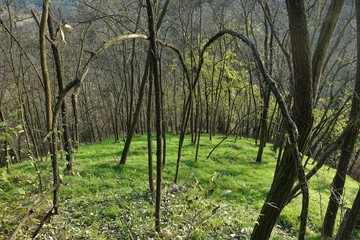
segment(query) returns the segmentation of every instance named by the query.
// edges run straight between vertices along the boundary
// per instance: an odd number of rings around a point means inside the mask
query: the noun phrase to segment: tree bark
[[[340,205],[347,174],[348,166],[352,156],[359,131],[359,125],[358,121],[355,121],[351,128],[344,137],[345,139],[342,145],[340,158],[337,166],[337,170],[332,182],[330,196],[329,201],[322,228],[322,236],[331,238],[333,234],[335,223],[336,218],[339,206]],[[358,0],[356,1],[357,38],[357,62],[356,77],[353,96],[351,109],[349,118],[349,122],[354,121],[357,117],[358,113],[360,110],[360,102],[359,98],[360,94],[360,46],[359,48],[360,40],[360,1]],[[344,232],[339,235],[345,234]]]
[[[338,232],[335,238],[335,240],[346,240],[350,239],[351,235],[356,224],[357,224],[360,217],[360,188],[359,190],[353,204],[351,209],[346,212],[345,215],[344,219],[341,224]],[[355,1],[358,2],[360,1]]]
[[[151,116],[151,112],[153,88],[153,78],[151,74],[150,73],[149,78],[148,95],[147,110],[146,114],[147,120],[146,118],[147,133],[148,153],[148,174],[149,186],[149,190],[151,193],[154,192],[153,172],[153,167],[152,148],[152,143]]]
[[[146,0],[148,19],[148,23],[149,33],[151,52],[150,57],[151,69],[151,73],[154,79],[155,101],[155,114],[156,136],[156,160],[157,164],[156,189],[155,217],[155,228],[156,232],[160,233],[160,221],[161,209],[160,211],[162,188],[162,133],[161,100],[161,87],[158,68],[158,53],[156,41],[156,31],[154,18],[153,9],[151,5],[150,0]]]
[[[132,138],[135,132],[137,122],[138,122],[139,117],[143,101],[143,97],[145,92],[145,86],[146,82],[148,79],[149,72],[150,58],[149,60],[150,50],[145,65],[145,70],[141,83],[139,91],[139,96],[134,115],[131,122],[130,127],[128,130],[126,141],[123,149],[121,159],[119,163],[123,165],[126,164],[127,156],[130,149]]]
[[[79,135],[79,126],[78,107],[78,94],[76,90],[75,91],[71,96],[72,112],[74,118],[73,129],[73,134],[74,148],[77,152],[79,149],[80,142]]]
[[[293,57],[294,79],[294,102],[292,116],[298,129],[299,137],[298,141],[299,151],[303,152],[312,123],[313,119],[312,110],[312,95],[313,97],[310,59],[311,55],[310,50],[310,45],[304,1],[296,1],[288,0],[286,1],[289,18],[290,35]],[[260,216],[251,236],[251,240],[257,240],[268,239],[279,216],[286,203],[286,197],[289,193],[296,179],[296,170],[294,157],[291,153],[289,144],[287,145],[281,161],[275,173],[272,185],[261,211]],[[304,236],[299,237],[299,239]]]
[[[340,206],[344,187],[347,175],[347,170],[354,148],[359,129],[358,124],[354,124],[350,131],[348,133],[342,146],[340,158],[338,163],[337,170],[332,182],[331,187],[330,196],[327,209],[325,216],[323,225],[322,230],[322,236],[331,238],[333,234],[335,223],[336,218],[339,206]]]
[[[261,163],[262,161],[262,159],[263,151],[266,145],[267,140],[268,126],[267,119],[268,111],[270,100],[270,93],[271,93],[267,86],[264,93],[264,96],[265,94],[263,101],[264,101],[263,106],[263,108],[260,121],[260,134],[259,138],[260,142],[256,160],[257,163]]]
[[[40,55],[42,75],[45,88],[45,93],[46,115],[46,125],[48,133],[51,158],[52,160],[53,180],[53,184],[56,188],[53,193],[53,213],[58,214],[59,193],[59,189],[58,188],[60,184],[59,179],[59,171],[57,157],[57,153],[56,149],[57,147],[57,143],[56,139],[57,137],[56,130],[53,125],[53,121],[52,102],[51,90],[50,79],[48,71],[46,53],[46,32],[47,22],[49,14],[49,0],[44,0],[42,14],[40,24],[40,32],[39,36],[40,46]]]
[[[151,48],[148,53],[145,69],[145,72],[143,78],[141,82],[139,93],[139,98],[137,103],[136,108],[132,122],[130,124],[130,129],[128,129],[128,132],[127,137],[120,161],[120,164],[126,164],[126,161],[127,157],[130,147],[133,135],[134,135],[136,125],[140,114],[142,103],[143,97],[145,90],[145,86],[148,74],[149,68],[151,64],[150,62]],[[170,0],[167,0],[161,13],[156,25],[157,29],[161,26],[163,19],[168,7]],[[157,39],[153,40],[157,42]]]
[[[55,64],[58,82],[59,94],[64,90],[64,72],[61,60],[61,56],[60,51],[56,42],[56,35],[54,29],[53,22],[53,18],[49,11],[48,22],[48,27],[50,35],[52,41],[51,46],[53,53]],[[67,160],[66,168],[68,172],[72,172],[72,165],[73,159],[72,150],[72,146],[68,123],[67,112],[67,106],[66,101],[63,101],[61,105],[62,121],[63,134],[64,148],[66,155],[66,162]]]
[[[321,27],[319,38],[317,42],[313,56],[312,63],[312,71],[314,95],[313,99],[316,99],[324,64],[326,59],[327,53],[331,40],[339,19],[345,0],[333,0],[326,15]]]
[[[0,168],[5,166],[8,168],[11,161],[9,157],[9,144],[7,140],[6,140],[2,142],[0,146]],[[0,105],[0,122],[5,122],[5,119],[4,114]]]
[[[263,107],[260,119],[259,132],[260,130],[259,140],[260,142],[257,156],[256,161],[258,163],[262,162],[263,151],[266,145],[268,138],[268,129],[271,127],[267,120],[269,108],[271,92],[267,85],[262,89],[263,95]],[[268,2],[264,1],[263,11],[264,11],[265,18],[264,22],[265,26],[265,41],[264,39],[265,63],[270,75],[272,75],[273,63],[272,64],[273,58],[273,41],[274,35],[272,31],[269,31],[268,25],[272,25],[270,18],[270,10]]]

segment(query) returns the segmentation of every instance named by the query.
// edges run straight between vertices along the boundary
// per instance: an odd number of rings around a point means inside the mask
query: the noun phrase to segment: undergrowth
[[[162,231],[159,237],[154,231],[154,208],[155,196],[148,191],[146,136],[138,136],[134,138],[126,165],[118,166],[123,143],[115,143],[111,138],[101,143],[82,145],[80,151],[75,154],[74,175],[65,174],[65,159],[60,164],[62,178],[60,214],[53,217],[50,222],[45,224],[37,239],[193,239],[247,239],[250,235],[271,184],[276,163],[276,154],[272,151],[270,143],[265,149],[263,164],[255,164],[257,149],[253,139],[237,139],[231,136],[226,140],[207,158],[210,151],[223,137],[215,136],[211,142],[206,135],[202,135],[198,161],[195,162],[195,146],[191,144],[189,138],[185,139],[178,184],[173,184],[176,162],[178,136],[171,135],[167,137],[167,153],[166,164],[163,170],[164,176],[161,223]],[[10,173],[1,168],[0,185],[0,239],[6,238],[16,226],[21,218],[28,210],[52,184],[50,161],[30,160],[10,167]],[[310,182],[310,203],[308,233],[309,239],[320,239],[319,234],[329,195],[329,185],[334,174],[334,170],[323,168]],[[296,238],[301,206],[301,196],[290,203],[284,210],[272,235],[272,239],[289,239]],[[26,223],[17,239],[28,239],[42,218],[51,206],[51,195],[48,200],[40,207]],[[348,179],[345,193],[341,208],[350,207],[358,187],[357,183]],[[34,167],[34,163],[39,168],[38,173]],[[39,185],[39,175],[43,186]]]

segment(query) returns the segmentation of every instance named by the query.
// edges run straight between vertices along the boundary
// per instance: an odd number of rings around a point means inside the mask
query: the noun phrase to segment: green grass
[[[264,153],[264,164],[254,164],[257,152],[257,147],[252,139],[236,139],[231,137],[215,150],[207,160],[207,155],[222,138],[222,136],[215,136],[212,141],[208,141],[208,136],[202,135],[198,161],[195,163],[195,146],[190,143],[190,136],[185,140],[180,168],[178,185],[172,184],[175,172],[178,140],[178,136],[170,135],[167,138],[167,161],[164,170],[164,190],[162,208],[162,238],[167,239],[230,239],[241,236],[245,239],[250,234],[271,184],[276,163],[276,155],[268,144]],[[41,232],[41,237],[56,236],[60,239],[132,239],[145,239],[149,237],[158,238],[154,232],[154,196],[148,192],[146,136],[136,136],[133,141],[126,166],[118,166],[123,143],[114,143],[112,138],[96,144],[82,145],[80,151],[75,154],[74,175],[64,174],[65,160],[60,161],[63,183],[60,194],[61,198],[60,214],[54,217],[50,223],[46,224]],[[44,190],[39,188],[37,175],[33,165],[29,161],[11,166],[9,174],[1,168],[0,183],[0,238],[2,239],[12,231],[31,204],[37,201]],[[319,233],[329,194],[329,185],[334,174],[333,170],[325,168],[310,181],[310,201],[308,235],[310,239],[320,239]],[[291,239],[297,235],[301,205],[300,196],[285,208],[278,222],[278,226],[273,233],[273,239]],[[50,197],[26,224],[19,236],[26,240],[51,205]],[[41,173],[43,183],[46,188],[51,188],[51,163],[36,161]],[[351,207],[352,201],[358,189],[358,183],[348,179],[343,204],[347,207]]]

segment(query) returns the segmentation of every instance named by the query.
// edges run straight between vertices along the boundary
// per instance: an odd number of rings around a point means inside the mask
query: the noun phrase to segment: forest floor
[[[185,139],[178,184],[173,183],[175,172],[178,140],[178,136],[168,135],[167,141],[166,165],[164,169],[161,227],[161,236],[154,234],[154,208],[155,196],[148,191],[147,141],[145,136],[134,137],[126,165],[118,166],[123,143],[115,143],[111,138],[100,143],[82,145],[74,157],[74,175],[65,174],[65,160],[60,161],[63,182],[60,193],[61,198],[60,213],[52,218],[50,222],[45,224],[36,239],[248,239],[270,186],[276,164],[276,155],[272,150],[272,145],[268,144],[265,150],[262,164],[255,164],[257,148],[253,139],[237,139],[230,137],[226,140],[207,158],[208,154],[224,136],[215,136],[211,142],[207,135],[202,135],[198,160],[194,161],[196,146],[191,144],[189,136]],[[19,164],[10,166],[10,173],[0,168],[0,239],[6,239],[32,205],[39,201],[43,193],[52,186],[51,167],[50,160],[36,160],[32,159]],[[335,171],[326,167],[310,180],[310,203],[307,239],[320,239],[319,232],[326,209],[329,193],[329,186]],[[301,206],[301,195],[288,205],[281,215],[277,226],[272,235],[272,239],[296,239],[298,229]],[[51,206],[51,195],[32,215],[26,222],[16,239],[28,239]],[[349,178],[342,203],[342,208],[351,207],[352,201],[358,189],[358,183]],[[40,175],[43,187],[38,186]],[[360,235],[356,233],[353,239],[359,239]],[[40,170],[35,171],[34,162]],[[309,169],[314,165],[308,165]]]

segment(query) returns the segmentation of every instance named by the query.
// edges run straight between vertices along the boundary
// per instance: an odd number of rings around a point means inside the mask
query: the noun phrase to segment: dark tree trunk
[[[2,142],[0,146],[0,167],[4,167],[6,166],[8,168],[11,161],[9,155],[9,144],[7,140],[6,140]],[[5,122],[5,119],[4,114],[0,105],[0,122]]]
[[[311,69],[310,59],[311,55],[305,8],[303,1],[298,1],[286,0],[289,17],[290,35],[293,55],[294,77],[295,87],[294,95],[293,118],[297,126],[300,138],[298,140],[299,151],[303,152],[312,123],[313,119],[312,110],[312,98],[313,94],[312,90]],[[261,211],[258,221],[260,223],[255,225],[251,238],[253,240],[258,240],[269,239],[272,230],[280,214],[286,203],[286,196],[289,194],[296,179],[296,173],[295,160],[292,155],[290,149],[288,144],[275,173],[272,185]]]
[[[53,40],[51,45],[53,53],[55,64],[57,76],[59,92],[60,95],[64,89],[64,73],[60,53],[58,46],[56,42],[56,35],[53,24],[53,18],[51,14],[49,14],[48,21],[48,27],[51,39]],[[63,138],[64,144],[64,148],[66,155],[66,162],[67,160],[66,168],[68,172],[72,172],[73,157],[72,154],[72,145],[70,136],[69,129],[67,114],[67,107],[65,99],[61,105],[62,118]]]
[[[267,117],[268,115],[270,100],[271,92],[268,86],[263,87],[263,107],[260,120],[259,132],[260,130],[259,138],[260,142],[257,156],[256,161],[258,163],[262,162],[263,151],[266,145],[268,138],[268,129],[270,128],[270,124],[268,125]],[[273,33],[269,29],[268,25],[272,24],[266,16],[270,17],[270,9],[267,2],[264,2],[264,10],[265,18],[264,22],[265,26],[265,41],[264,39],[265,57],[266,65],[270,75],[272,75],[273,63]]]
[[[77,152],[79,149],[80,140],[79,135],[79,125],[78,106],[78,94],[75,89],[75,92],[71,95],[72,111],[74,119],[73,128],[73,134],[74,148]]]
[[[345,136],[345,140],[342,146],[340,158],[337,166],[337,170],[332,182],[329,201],[322,229],[322,236],[327,237],[332,237],[334,229],[336,217],[341,200],[346,179],[348,167],[350,161],[352,156],[359,131],[359,125],[358,121],[355,121],[349,132]],[[359,98],[360,94],[360,46],[359,48],[360,40],[360,1],[358,0],[356,1],[357,38],[357,63],[356,78],[353,97],[352,101],[352,105],[349,118],[349,121],[352,121],[357,118],[357,116],[360,110],[360,102]],[[347,231],[343,230],[341,231],[345,231],[339,235],[346,235]],[[359,211],[358,209],[353,211]],[[343,239],[348,239],[346,238],[340,238]]]
[[[162,149],[163,147],[162,152],[163,156],[162,157],[162,166],[164,169],[166,162],[166,152],[167,146],[166,142],[167,126],[167,120],[166,122],[164,111],[165,113],[164,104],[164,100],[163,102],[164,95],[162,83],[160,80],[160,84],[161,102],[161,106],[162,112],[161,110],[162,134],[162,142],[163,140]],[[162,79],[161,72],[161,62],[159,62],[159,79]]]
[[[358,222],[360,217],[360,190],[359,190],[352,206],[352,208],[345,213],[345,216],[341,224],[338,232],[335,238],[335,240],[349,240],[353,231],[354,228]],[[360,1],[355,1],[358,2]]]
[[[261,163],[262,161],[262,157],[264,149],[266,145],[267,139],[268,127],[267,118],[269,105],[270,99],[270,90],[266,87],[263,106],[263,110],[261,115],[260,124],[260,134],[259,138],[260,142],[256,160],[257,163]]]
[[[133,119],[131,122],[130,129],[129,127],[128,132],[124,148],[122,154],[120,162],[120,164],[125,164],[130,147],[133,135],[134,135],[136,127],[136,125],[138,121],[141,110],[142,103],[145,90],[145,86],[147,78],[149,74],[149,69],[151,65],[150,59],[152,54],[154,54],[150,52],[154,49],[150,49],[148,52],[147,57],[144,75],[140,84],[139,94],[139,98],[136,107]],[[162,11],[158,21],[156,25],[158,29],[161,26],[163,18],[167,10],[170,0],[167,0],[165,3]],[[160,95],[161,93],[161,86],[160,84],[159,89]],[[149,7],[151,6],[146,6]],[[156,85],[155,88],[156,90]]]
[[[153,92],[152,88],[153,84],[153,78],[151,73],[149,76],[149,86],[147,108],[147,117],[146,121],[147,131],[148,153],[148,172],[149,186],[149,190],[150,192],[154,192],[153,172],[153,168],[152,149],[152,143],[151,120],[152,114],[151,116],[152,96]]]
[[[162,183],[162,133],[161,100],[161,87],[159,75],[158,62],[158,52],[156,42],[156,31],[153,10],[151,5],[150,0],[146,0],[147,5],[148,21],[151,51],[150,57],[151,67],[151,73],[154,78],[155,102],[155,114],[156,136],[156,159],[157,165],[156,188],[156,192],[155,215],[155,228],[156,232],[160,233],[160,207],[161,203]]]
[[[195,161],[199,160],[198,159],[198,155],[200,146],[200,141],[202,130],[202,117],[203,111],[202,106],[201,93],[201,89],[200,84],[199,82],[197,90],[198,96],[197,108],[199,108],[198,111],[199,112],[198,115],[199,120],[197,132],[197,142],[196,146]]]
[[[322,230],[322,235],[325,237],[332,237],[334,229],[336,217],[337,215],[338,209],[340,205],[347,174],[347,170],[349,162],[351,158],[358,133],[358,128],[359,130],[358,124],[355,124],[352,129],[348,133],[343,144],[341,151],[341,155],[338,164],[336,173],[332,182],[331,187],[330,196],[327,209],[325,216],[323,225]]]
[[[120,164],[126,164],[127,156],[130,149],[131,142],[134,134],[139,117],[143,101],[143,99],[145,91],[145,86],[147,79],[148,81],[149,70],[149,66],[150,62],[149,57],[150,53],[149,51],[148,56],[147,61],[146,61],[144,74],[140,85],[138,103],[137,101],[136,108],[132,120],[129,130],[128,128],[127,136],[124,147],[122,153]]]

